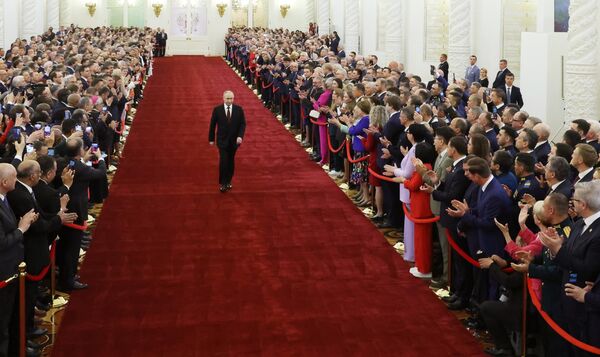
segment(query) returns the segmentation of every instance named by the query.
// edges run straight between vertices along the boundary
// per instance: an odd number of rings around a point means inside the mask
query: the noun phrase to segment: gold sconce
[[[93,17],[96,11],[96,3],[94,2],[89,2],[84,5],[87,7],[89,15],[92,17]]]
[[[160,16],[163,5],[164,4],[158,3],[153,3],[152,5],[154,12],[155,16],[158,18]]]
[[[226,9],[227,8],[227,4],[225,3],[220,3],[216,4],[220,17],[223,17]]]
[[[280,12],[283,18],[285,18],[289,9],[290,9],[290,5],[288,4],[284,4],[286,5],[280,5]]]

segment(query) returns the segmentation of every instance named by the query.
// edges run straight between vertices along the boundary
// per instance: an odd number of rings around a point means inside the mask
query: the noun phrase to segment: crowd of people
[[[488,329],[495,344],[487,353],[497,356],[514,356],[513,333],[520,332],[524,306],[531,306],[523,301],[524,280],[527,275],[544,311],[574,338],[600,348],[600,174],[598,170],[600,123],[597,118],[568,118],[570,126],[564,133],[553,130],[543,120],[523,111],[524,98],[535,93],[521,93],[506,60],[500,59],[496,78],[488,78],[486,69],[477,67],[477,56],[470,56],[470,63],[452,65],[467,67],[463,78],[449,78],[449,65],[445,54],[440,55],[440,64],[431,68],[430,79],[405,72],[404,65],[394,60],[383,66],[375,55],[362,55],[345,51],[337,34],[320,34],[314,25],[309,32],[256,28],[232,28],[225,37],[226,57],[257,91],[266,106],[281,116],[283,122],[303,138],[302,145],[313,150],[310,158],[326,168],[334,179],[348,184],[357,191],[352,200],[361,207],[373,206],[372,222],[383,228],[394,228],[403,231],[403,258],[413,266],[409,272],[417,278],[431,279],[431,288],[448,288],[452,294],[443,299],[451,310],[466,309],[472,314],[467,323],[471,329]],[[546,356],[587,355],[584,351],[566,341],[544,322],[532,308],[528,308],[528,338],[535,336]],[[470,264],[459,252],[463,252],[474,264]]]
[[[80,249],[86,249],[91,240],[86,228],[89,207],[104,200],[108,193],[107,170],[118,165],[121,149],[121,137],[125,129],[127,111],[141,100],[144,79],[149,70],[156,39],[162,36],[149,29],[125,28],[81,28],[70,26],[55,30],[51,28],[42,35],[16,41],[0,53],[0,108],[1,112],[0,165],[0,283],[5,283],[0,289],[0,356],[17,356],[19,346],[19,307],[18,280],[11,280],[18,272],[18,265],[25,261],[27,276],[25,295],[26,356],[39,356],[41,346],[33,340],[48,331],[36,325],[36,319],[50,308],[53,297],[48,294],[48,268],[51,257],[50,247],[55,244],[55,252],[59,290],[65,292],[87,288],[77,274]]]

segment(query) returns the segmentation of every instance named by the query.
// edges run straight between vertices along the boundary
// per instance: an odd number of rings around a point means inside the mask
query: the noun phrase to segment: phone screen
[[[48,148],[48,156],[54,156],[54,148]]]
[[[49,136],[51,133],[51,127],[49,126],[45,126],[44,130],[44,134],[45,136]]]
[[[75,161],[74,160],[70,160],[68,165],[69,169],[74,169],[75,163]]]
[[[33,144],[27,144],[26,147],[26,151],[28,154],[34,152],[34,148]]]

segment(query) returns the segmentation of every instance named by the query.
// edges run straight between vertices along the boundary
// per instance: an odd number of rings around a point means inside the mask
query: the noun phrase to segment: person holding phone
[[[212,114],[209,131],[209,145],[215,145],[215,129],[216,131],[216,140],[219,151],[219,190],[223,193],[233,188],[231,182],[234,174],[235,160],[235,155],[238,148],[242,144],[246,126],[246,122],[243,109],[239,106],[233,104],[234,98],[234,93],[227,89],[223,94],[223,104],[214,108]]]

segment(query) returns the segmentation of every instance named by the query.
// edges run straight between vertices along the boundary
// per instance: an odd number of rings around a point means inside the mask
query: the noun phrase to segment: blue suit
[[[479,198],[475,207],[472,207],[470,211],[462,217],[461,224],[467,227],[472,227],[477,233],[480,248],[485,256],[491,256],[495,254],[502,257],[506,256],[504,251],[505,241],[503,235],[497,227],[494,221],[495,218],[502,222],[506,222],[506,218],[511,206],[511,201],[499,181],[493,177],[484,192],[479,188]],[[497,298],[498,294],[498,282],[492,279],[489,279],[488,297],[492,299]]]
[[[478,81],[480,77],[480,70],[478,66],[476,65],[472,65],[474,66],[470,66],[466,69],[465,78],[468,83],[469,86],[474,82]]]

